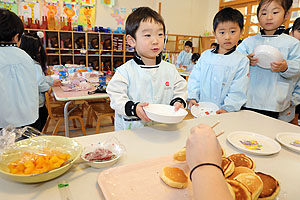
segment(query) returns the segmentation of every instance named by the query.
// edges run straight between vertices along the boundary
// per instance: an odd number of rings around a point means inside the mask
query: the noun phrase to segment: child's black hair
[[[37,35],[25,34],[24,34],[21,39],[21,43],[19,48],[23,49],[30,57],[41,65],[43,71],[45,71],[46,67],[47,59],[45,50],[40,39]]]
[[[200,58],[200,54],[198,53],[193,53],[191,59],[194,63],[195,62]]]
[[[299,31],[300,33],[300,17],[298,17],[293,24],[292,28],[292,32],[297,31]]]
[[[218,44],[215,42],[213,42],[213,44],[212,42],[210,46],[211,48],[215,46],[216,48]]]
[[[192,48],[193,44],[191,41],[186,41],[184,45],[184,46],[188,46]]]
[[[269,4],[273,1],[275,1],[281,5],[285,12],[285,14],[288,12],[291,7],[293,3],[293,0],[261,0],[257,8],[257,16],[259,16],[259,11],[260,13],[261,7],[265,4]]]
[[[213,20],[213,30],[216,31],[217,27],[220,23],[230,22],[237,23],[242,31],[244,27],[244,18],[242,14],[239,10],[231,8],[232,7],[226,7],[218,12],[215,16]]]
[[[126,27],[125,25],[126,34],[131,36],[134,38],[135,38],[135,34],[141,22],[150,21],[154,20],[154,22],[161,24],[162,24],[164,33],[165,35],[165,26],[163,18],[155,11],[148,7],[139,7],[131,13],[128,17],[126,21]]]
[[[0,42],[10,42],[14,39],[12,38],[18,34],[19,41],[24,31],[24,26],[20,18],[14,13],[6,9],[1,8],[0,11]]]

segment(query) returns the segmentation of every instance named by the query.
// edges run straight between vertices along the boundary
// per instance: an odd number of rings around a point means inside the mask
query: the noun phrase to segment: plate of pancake
[[[248,153],[258,155],[269,155],[278,153],[281,149],[281,146],[274,140],[270,138],[263,135],[251,132],[241,131],[237,131],[229,134],[227,137],[228,142],[232,145],[240,150],[241,150]]]
[[[281,132],[283,133],[278,133],[276,136],[276,140],[281,144],[289,149],[294,151],[300,153],[300,135],[299,133],[285,132]]]

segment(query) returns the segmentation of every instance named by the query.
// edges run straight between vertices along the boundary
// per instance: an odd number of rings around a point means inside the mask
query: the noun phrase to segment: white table
[[[127,152],[125,156],[121,158],[116,165],[123,165],[172,154],[184,146],[189,133],[190,128],[200,123],[205,123],[211,125],[220,119],[221,123],[215,128],[216,133],[225,129],[225,133],[218,138],[227,155],[240,152],[226,141],[227,135],[233,131],[249,131],[259,133],[274,138],[277,133],[286,131],[300,133],[300,128],[282,121],[277,120],[249,111],[242,111],[235,113],[231,113],[183,121],[182,123],[175,125],[159,125],[132,130],[121,131],[75,138],[83,145],[94,143],[100,141],[108,137],[114,136],[118,138],[120,142],[126,146]],[[57,188],[57,183],[63,180],[67,180],[70,185],[70,190],[74,200],[81,200],[85,199],[94,200],[104,199],[101,190],[97,184],[97,178],[101,169],[86,168],[85,164],[70,168],[67,173],[56,179],[44,183],[36,184],[24,184],[0,179],[0,199],[7,200],[13,199],[24,200],[60,200],[60,194]],[[280,196],[288,195],[280,200],[299,200],[300,194],[299,186],[300,176],[300,155],[283,147],[278,154],[270,156],[258,156],[250,155],[256,164],[256,171],[261,171],[270,174],[278,179],[281,184],[281,189]]]
[[[90,95],[89,96],[88,91],[93,91],[97,88],[93,87],[91,89],[87,91],[72,91],[64,92],[61,87],[53,87],[53,92],[56,100],[59,101],[65,101],[64,111],[65,131],[65,136],[68,137],[69,137],[69,122],[68,117],[71,111],[72,112],[74,108],[73,109],[69,111],[68,108],[68,107],[73,101],[76,105],[76,101],[88,100],[104,98],[108,98],[109,97],[107,93],[98,93]]]

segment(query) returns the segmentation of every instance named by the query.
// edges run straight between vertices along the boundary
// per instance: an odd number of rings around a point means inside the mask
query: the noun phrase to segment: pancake
[[[161,173],[160,174],[160,178],[168,185],[175,188],[186,188],[188,184],[188,177],[187,177],[182,169],[175,167],[167,166],[163,168]]]
[[[173,155],[174,160],[180,161],[183,162],[181,161],[186,161],[186,148],[183,148],[177,152]]]
[[[234,168],[234,172],[228,177],[227,178],[227,179],[232,180],[237,176],[240,174],[245,173],[256,173],[251,169],[250,169],[247,167],[239,166],[241,167],[236,167]]]
[[[252,195],[252,200],[257,200],[263,189],[263,183],[259,176],[254,173],[241,173],[233,179],[239,182],[240,182],[246,186],[251,193]]]
[[[233,189],[229,183],[227,181],[227,185],[231,195],[233,198],[233,200],[235,200],[235,193]]]
[[[249,157],[244,154],[233,154],[228,157],[229,158],[234,162],[235,166],[235,167],[239,167],[242,166],[247,167],[251,169],[255,169],[255,164],[253,160]]]
[[[275,198],[278,194],[280,190],[280,185],[278,181],[273,177],[269,175],[265,174],[261,172],[256,172],[256,176],[257,174],[261,179],[263,183],[263,189],[259,197],[259,199],[266,200],[271,200],[275,199]]]
[[[235,194],[235,200],[252,200],[252,196],[251,193],[246,186],[239,182],[235,180],[227,180],[227,184],[228,182],[231,186]]]
[[[227,158],[222,158],[222,164],[221,166],[225,175],[225,178],[231,175],[234,171],[235,167],[234,163],[231,159]]]
[[[224,149],[221,147],[222,153],[222,158],[225,158],[226,157],[226,153]]]

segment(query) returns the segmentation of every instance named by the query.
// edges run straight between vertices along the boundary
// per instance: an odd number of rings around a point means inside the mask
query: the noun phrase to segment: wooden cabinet
[[[96,70],[104,71],[111,70],[117,65],[124,63],[133,57],[133,50],[130,50],[128,45],[126,43],[124,34],[110,33],[88,32],[73,31],[45,30],[40,30],[26,29],[25,32],[36,33],[34,32],[40,31],[44,32],[44,44],[47,54],[48,61],[48,65],[65,64],[81,64],[87,66],[92,66]]]

